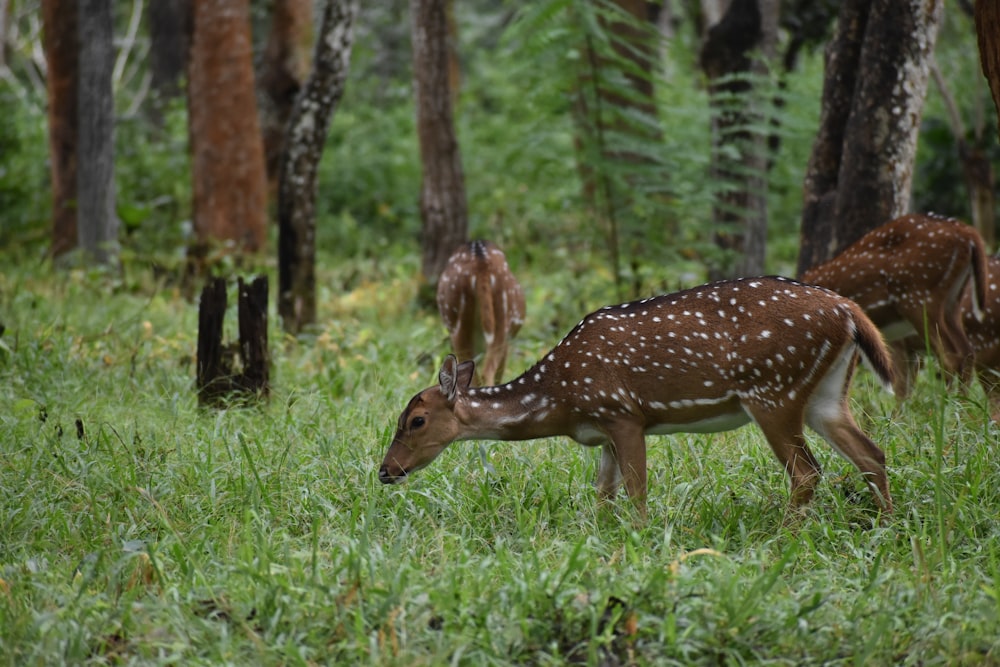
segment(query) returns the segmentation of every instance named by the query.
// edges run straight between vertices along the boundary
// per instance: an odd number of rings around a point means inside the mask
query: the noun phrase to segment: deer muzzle
[[[403,480],[407,475],[406,471],[400,470],[396,473],[390,471],[387,464],[383,464],[378,471],[379,480],[384,484],[394,484]]]

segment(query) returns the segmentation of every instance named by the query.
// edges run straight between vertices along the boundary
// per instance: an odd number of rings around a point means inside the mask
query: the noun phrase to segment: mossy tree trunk
[[[316,320],[315,270],[315,210],[318,168],[332,115],[343,93],[348,70],[358,8],[356,2],[340,0],[327,0],[324,5],[313,61],[313,69],[297,101],[289,121],[288,134],[278,182],[279,280],[278,310],[284,329],[291,333],[297,333]]]
[[[841,7],[836,32],[827,49],[819,132],[813,146],[804,183],[804,203],[798,273],[834,256],[870,230],[908,211],[917,139],[929,77],[929,60],[932,56],[943,9],[941,0],[845,0]]]

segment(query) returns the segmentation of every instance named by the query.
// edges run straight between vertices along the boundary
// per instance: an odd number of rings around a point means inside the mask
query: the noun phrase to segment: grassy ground
[[[817,441],[826,474],[811,508],[800,518],[786,516],[787,482],[757,430],[650,439],[650,518],[637,524],[626,502],[598,511],[592,486],[597,454],[564,440],[456,445],[403,486],[382,487],[374,473],[408,396],[432,382],[447,341],[436,317],[413,306],[415,262],[360,274],[374,277],[322,293],[320,331],[293,341],[272,324],[275,393],[265,407],[212,411],[197,408],[193,387],[197,308],[172,289],[80,272],[59,274],[13,266],[0,279],[0,518],[0,662],[13,665],[80,663],[209,664],[788,664],[995,664],[1000,662],[1000,460],[978,388],[964,400],[951,396],[926,372],[913,399],[900,409],[862,373],[852,396],[860,421],[887,452],[897,513],[881,523],[855,470]],[[559,308],[586,287],[553,277],[529,276],[529,319],[508,369],[523,370],[576,321]]]

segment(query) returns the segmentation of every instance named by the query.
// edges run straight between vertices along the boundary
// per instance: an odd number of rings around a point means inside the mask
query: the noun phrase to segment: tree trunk
[[[768,60],[773,58],[777,40],[778,9],[775,0],[733,0],[720,22],[710,28],[701,55],[701,64],[710,81],[710,96],[712,107],[712,174],[718,190],[713,208],[714,243],[723,251],[721,261],[709,263],[709,279],[763,274],[766,253],[768,168],[768,138],[765,131],[768,99],[756,90],[753,79],[769,76]],[[765,60],[750,58],[753,50],[759,50]],[[730,158],[734,148],[738,158]]]
[[[76,2],[63,3],[58,0],[42,0],[43,42],[47,66],[48,114],[51,176],[52,182],[53,214],[51,256],[57,258],[76,248],[78,243],[76,202],[77,196],[78,115],[79,51],[78,8]]]
[[[202,290],[199,306],[199,320],[197,342],[197,370],[196,385],[200,406],[223,407],[258,398],[266,398],[270,391],[269,379],[270,361],[268,345],[268,281],[266,276],[259,276],[250,283],[245,283],[242,278],[238,279],[238,320],[239,344],[225,344],[224,339],[224,326],[227,309],[227,284],[224,278],[210,278]]]
[[[429,286],[434,286],[453,250],[467,240],[468,228],[466,195],[459,146],[454,129],[449,78],[449,52],[447,38],[446,0],[411,0],[413,70],[422,174],[420,207],[423,224],[422,247],[422,272]]]
[[[997,114],[998,137],[1000,137],[1000,4],[995,0],[976,0],[974,11],[975,21],[980,55],[981,67],[990,87]]]
[[[224,278],[211,278],[203,289],[199,304],[199,320],[197,342],[196,369],[196,384],[200,405],[215,405],[230,391],[231,385],[232,364],[227,359],[227,354],[223,341],[225,315],[227,308],[226,282]]]
[[[270,390],[269,379],[270,361],[268,341],[268,281],[266,276],[259,276],[247,284],[242,278],[238,278],[238,323],[241,359],[243,369],[239,382],[239,390],[256,397],[268,397]]]
[[[151,87],[154,92],[151,108],[154,122],[158,125],[162,124],[162,110],[166,103],[181,93],[181,80],[187,67],[192,31],[192,0],[156,0],[150,3],[148,10],[148,19],[150,40],[149,64],[151,79]]]
[[[194,228],[200,248],[195,248],[193,254],[196,258],[201,250],[217,242],[227,243],[234,252],[258,252],[264,247],[266,227],[266,180],[263,151],[256,106],[249,10],[249,0],[194,0],[194,26],[188,80],[189,121],[192,162]]]
[[[326,0],[323,9],[319,35],[313,60],[313,70],[292,112],[278,186],[279,262],[279,288],[278,311],[286,331],[297,333],[306,325],[316,322],[315,271],[315,205],[317,194],[317,172],[332,114],[343,93],[348,70],[358,6],[355,2],[344,0]]]
[[[909,202],[918,130],[928,82],[929,64],[942,12],[942,3],[938,0],[927,3],[919,0],[844,0],[835,36],[828,49],[821,117],[821,129],[814,144],[805,181],[801,247],[798,268],[799,273],[836,254],[875,227],[906,212]]]
[[[287,0],[273,3],[270,31],[258,73],[260,115],[269,187],[270,192],[276,189],[284,147],[287,126],[296,99],[309,72],[309,56],[313,39],[312,0]]]
[[[7,36],[8,32],[10,5],[10,0],[0,0],[0,68],[6,67]]]
[[[991,249],[995,244],[995,198],[993,190],[994,178],[992,164],[986,153],[982,128],[978,126],[970,141],[957,104],[937,63],[931,58],[931,72],[937,88],[946,108],[950,127],[955,141],[957,157],[960,163],[964,182],[968,192],[972,224],[979,232],[986,247]]]
[[[79,244],[90,260],[103,264],[117,263],[117,242],[118,222],[115,208],[114,153],[114,99],[112,87],[112,71],[114,64],[114,51],[112,39],[113,18],[110,0],[79,0],[80,55],[79,60],[79,161],[87,167],[78,171],[78,222]]]

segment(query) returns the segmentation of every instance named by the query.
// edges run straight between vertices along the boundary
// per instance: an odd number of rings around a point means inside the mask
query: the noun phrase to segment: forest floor
[[[0,662],[7,664],[588,664],[975,665],[1000,663],[1000,456],[981,390],[958,397],[925,369],[912,398],[901,407],[862,371],[852,392],[852,406],[863,427],[887,453],[896,513],[881,517],[857,472],[817,439],[810,441],[826,472],[809,509],[790,515],[786,477],[755,426],[723,434],[649,438],[649,519],[641,523],[625,499],[599,510],[593,489],[598,453],[559,439],[517,443],[459,442],[406,483],[385,488],[377,479],[378,465],[408,398],[434,380],[448,341],[436,314],[415,304],[414,261],[370,272],[351,266],[321,276],[320,325],[308,334],[289,338],[271,318],[273,395],[258,406],[218,410],[198,408],[194,386],[198,304],[143,275],[130,281],[84,270],[62,273],[15,264],[0,279],[0,507]],[[528,320],[508,363],[508,377],[527,368],[582,316],[579,277],[527,273]]]

